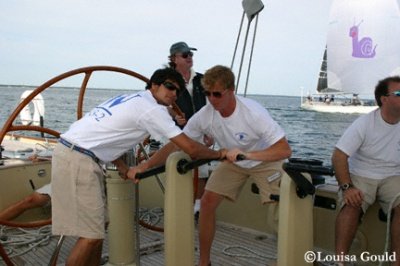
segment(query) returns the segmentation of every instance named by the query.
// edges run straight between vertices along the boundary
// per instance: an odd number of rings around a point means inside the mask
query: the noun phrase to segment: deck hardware
[[[39,169],[38,171],[38,175],[39,177],[43,177],[47,175],[46,172],[46,170],[44,169]]]

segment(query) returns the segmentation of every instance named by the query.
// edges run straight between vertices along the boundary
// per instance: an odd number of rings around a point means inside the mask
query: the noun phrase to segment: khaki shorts
[[[364,199],[362,205],[362,209],[365,214],[367,210],[376,200],[379,203],[383,210],[387,215],[389,206],[394,198],[398,195],[397,199],[393,202],[392,207],[393,208],[400,204],[400,176],[396,176],[390,177],[380,180],[372,179],[354,175],[350,173],[350,177],[354,186],[362,191],[364,195]],[[343,194],[341,190],[339,192],[339,201],[341,208],[344,206],[343,198]]]
[[[86,155],[70,149],[59,143],[53,152],[52,163],[52,179],[51,183],[52,187],[52,233],[55,235],[66,235],[94,239],[103,239],[105,235],[105,206],[104,177],[102,169],[92,158]]]
[[[255,167],[249,168],[243,168],[232,163],[226,162],[220,163],[212,173],[206,185],[205,189],[224,196],[231,201],[236,201],[236,200],[246,181],[250,178],[254,180],[258,187],[260,192],[261,202],[263,203],[274,202],[270,198],[270,194],[279,195],[279,188],[281,177],[283,173],[282,165],[283,161],[268,163],[263,162]]]

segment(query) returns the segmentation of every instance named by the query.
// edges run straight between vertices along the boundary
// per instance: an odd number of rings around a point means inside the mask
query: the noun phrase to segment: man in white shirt
[[[125,163],[119,158],[127,151],[145,139],[150,135],[155,138],[167,138],[175,145],[195,159],[206,158],[220,158],[225,156],[225,152],[211,150],[186,136],[175,123],[169,114],[166,107],[173,103],[184,86],[182,75],[170,68],[156,70],[150,80],[145,91],[128,95],[120,95],[108,100],[96,107],[79,120],[73,123],[67,131],[61,135],[58,145],[54,149],[52,160],[52,218],[52,230],[54,235],[69,235],[79,237],[67,260],[66,265],[100,265],[102,245],[105,234],[104,224],[105,200],[103,184],[104,179],[102,168],[98,162],[113,162],[117,167],[122,178],[127,178],[129,169]]]
[[[290,157],[291,151],[283,130],[270,116],[267,110],[255,101],[235,95],[234,84],[234,74],[229,68],[222,66],[215,66],[206,72],[202,81],[209,103],[190,118],[183,132],[195,140],[201,141],[204,135],[211,136],[219,146],[229,150],[226,155],[227,161],[221,162],[212,173],[207,183],[205,192],[202,197],[199,226],[200,238],[200,266],[210,265],[210,252],[215,232],[215,216],[217,208],[224,198],[234,201],[237,197],[242,187],[249,178],[253,178],[259,188],[262,203],[272,202],[270,195],[279,193],[280,178],[283,173],[282,166],[283,159]],[[135,174],[148,168],[149,163],[153,164],[157,157],[164,157],[175,148],[171,145],[166,145],[148,161],[131,170],[128,174],[129,178],[134,179]],[[235,161],[239,154],[246,158],[242,161]]]
[[[392,214],[391,227],[391,250],[396,253],[397,266],[400,262],[400,197],[400,169],[400,77],[396,76],[380,80],[375,89],[375,98],[379,108],[356,119],[344,133],[338,142],[332,156],[332,162],[335,170],[336,178],[340,186],[339,197],[341,209],[336,219],[335,234],[335,244],[336,254],[341,255],[348,254],[360,220],[371,204],[378,200],[386,214]]]

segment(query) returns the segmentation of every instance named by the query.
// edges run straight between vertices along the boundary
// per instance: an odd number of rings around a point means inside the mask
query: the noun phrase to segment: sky
[[[209,68],[218,64],[230,66],[243,14],[242,1],[238,0],[93,0],[24,0],[8,1],[2,0],[0,6],[0,84],[23,85],[33,85],[37,86],[58,75],[77,68],[95,65],[110,65],[129,69],[148,77],[157,69],[167,65],[170,45],[176,42],[183,41],[198,49],[194,55],[194,69],[198,72],[204,72]],[[258,23],[247,93],[252,94],[299,96],[302,90],[314,92],[327,36],[329,10],[333,0],[263,0],[264,8],[259,15]],[[100,77],[90,82],[88,87],[135,89],[129,79]],[[249,37],[247,43],[248,50],[245,56],[238,91],[243,94],[247,72],[248,55],[252,44],[255,20],[250,23]],[[237,76],[248,20],[246,16],[233,69]],[[76,80],[66,81],[61,85],[76,86]]]

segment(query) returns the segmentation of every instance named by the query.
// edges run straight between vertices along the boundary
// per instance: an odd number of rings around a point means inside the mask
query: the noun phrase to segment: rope
[[[275,256],[271,256],[262,254],[254,251],[249,248],[239,245],[235,246],[229,246],[223,249],[222,253],[228,256],[234,257],[253,258],[259,258],[275,260],[278,258]],[[230,252],[227,250],[238,249],[240,251],[236,252],[238,253]],[[247,254],[243,253],[245,252],[247,252]],[[242,250],[242,253],[239,252]]]
[[[22,255],[34,249],[38,246],[45,245],[49,244],[52,234],[51,233],[51,225],[49,225],[36,229],[11,228],[4,226],[0,226],[0,242],[3,246],[5,250],[10,258]]]
[[[387,217],[387,222],[386,235],[386,239],[385,243],[384,252],[387,252],[388,250],[389,245],[390,241],[390,234],[391,216],[392,208],[394,203],[400,195],[400,193],[398,193],[391,201],[389,205]],[[382,260],[379,264],[379,265],[383,265],[383,261]]]
[[[139,213],[140,220],[142,220],[147,223],[153,225],[155,225],[159,223],[164,214],[163,209],[159,207],[155,207],[157,208],[150,209],[150,210],[146,208],[140,208]]]
[[[139,211],[139,224],[144,227],[151,230],[159,232],[164,232],[164,228],[156,226],[161,220],[162,222],[162,218],[164,215],[163,209],[159,207],[157,207],[150,210],[146,208],[140,208]]]

